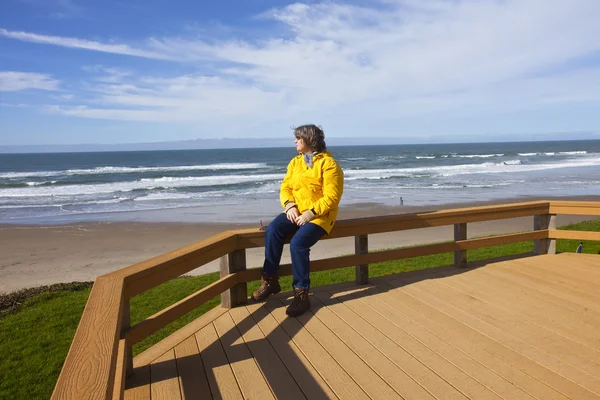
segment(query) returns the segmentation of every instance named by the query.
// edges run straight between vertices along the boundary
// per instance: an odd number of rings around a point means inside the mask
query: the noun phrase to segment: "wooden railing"
[[[202,241],[97,278],[94,285],[52,396],[53,399],[120,399],[123,393],[126,375],[132,371],[132,346],[168,324],[183,316],[221,293],[222,306],[230,309],[247,301],[247,283],[261,278],[261,269],[246,269],[245,249],[264,246],[264,233],[259,228],[225,232]],[[322,240],[345,237],[354,237],[356,254],[311,261],[311,271],[322,271],[356,265],[356,283],[361,284],[368,283],[368,265],[372,263],[444,253],[453,252],[455,265],[461,267],[467,264],[467,250],[485,247],[533,240],[535,254],[555,254],[556,239],[600,240],[600,233],[575,231],[556,230],[556,214],[600,216],[600,202],[538,201],[532,202],[346,220],[338,221],[332,233]],[[130,319],[130,299],[134,296],[219,258],[221,259],[221,279],[133,326]],[[454,241],[368,253],[368,235],[445,225],[454,225]],[[534,216],[533,231],[467,240],[467,224],[471,223],[528,216]],[[292,275],[291,264],[281,265],[279,275]]]

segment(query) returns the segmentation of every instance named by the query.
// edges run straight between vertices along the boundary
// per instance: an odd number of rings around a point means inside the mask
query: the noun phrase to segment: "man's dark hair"
[[[298,126],[294,130],[294,134],[296,138],[301,138],[310,149],[314,152],[323,152],[327,151],[326,144],[324,138],[324,133],[321,127],[319,127],[313,124]]]

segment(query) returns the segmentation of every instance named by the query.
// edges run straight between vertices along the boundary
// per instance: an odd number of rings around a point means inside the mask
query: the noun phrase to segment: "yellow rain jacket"
[[[334,226],[338,213],[338,205],[341,199],[343,191],[343,171],[329,152],[315,154],[312,160],[313,164],[312,168],[307,166],[301,154],[292,159],[288,166],[280,191],[280,198],[283,208],[289,202],[295,202],[301,214],[310,209],[317,215],[311,222],[320,226],[329,234]]]

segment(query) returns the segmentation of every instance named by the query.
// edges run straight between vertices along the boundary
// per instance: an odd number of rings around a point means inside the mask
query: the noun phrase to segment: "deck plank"
[[[494,308],[486,308],[489,312],[494,313],[502,312],[501,318],[506,323],[505,327],[510,330],[512,326],[527,331],[535,336],[534,340],[543,339],[565,348],[578,356],[595,363],[596,368],[600,368],[600,351],[580,342],[575,338],[570,337],[569,332],[559,332],[549,323],[545,323],[534,315],[523,316],[518,313],[521,302],[527,302],[529,298],[521,296],[518,292],[509,292],[504,288],[498,288],[472,276],[469,280],[464,280],[459,278],[442,282],[446,286],[461,292],[465,302],[471,302],[474,298],[482,301]],[[557,307],[552,303],[548,303],[545,308],[555,311]],[[495,312],[496,307],[499,311]]]
[[[178,376],[174,349],[171,349],[151,363],[151,398],[154,400],[180,400],[181,396],[179,386]]]
[[[483,268],[471,272],[464,276],[457,276],[455,280],[477,279],[490,287],[496,288],[496,291],[512,292],[526,299],[527,307],[530,304],[535,307],[546,307],[550,306],[563,315],[569,317],[578,323],[582,323],[595,327],[600,323],[600,312],[590,308],[581,303],[581,301],[586,302],[583,298],[576,301],[568,300],[560,296],[568,295],[567,291],[562,291],[552,290],[541,282],[537,286],[530,283],[527,278],[512,272],[508,269]],[[534,313],[538,310],[530,310]]]
[[[329,293],[320,292],[314,295],[316,301],[312,305],[315,315],[319,318],[339,337],[348,345],[377,373],[398,393],[406,400],[413,399],[434,400],[435,398],[414,380],[404,371],[387,358],[386,354],[379,350],[345,322],[349,320],[360,323],[360,318],[332,297]]]
[[[590,319],[586,320],[585,316],[569,312],[562,309],[551,306],[551,303],[536,299],[528,298],[517,302],[513,302],[515,312],[523,317],[531,320],[543,325],[551,326],[551,330],[571,338],[594,349],[600,348],[600,333],[597,333],[598,329]],[[492,280],[482,284],[491,291],[496,292],[499,290],[490,287],[495,281]],[[513,277],[512,281],[515,285],[519,285],[523,283],[518,277]],[[508,302],[512,297],[504,295]],[[491,271],[482,271],[481,274],[487,274]],[[547,296],[552,296],[552,294],[547,294]]]
[[[213,322],[228,360],[244,398],[275,399],[270,389],[251,354],[248,348],[242,339],[238,330],[230,314],[226,313]]]
[[[499,399],[501,398],[471,377],[420,342],[412,337],[385,318],[360,301],[351,299],[343,301],[349,308],[374,327],[391,342],[388,350],[399,347],[411,357],[430,370],[448,386],[442,390],[429,389],[438,398],[466,398]],[[412,366],[407,366],[411,370]]]
[[[438,314],[429,306],[403,293],[392,286],[380,284],[377,288],[366,293],[359,299],[374,308],[391,309],[395,313],[409,318],[422,327],[450,345],[463,352],[522,390],[539,399],[556,399],[565,400],[567,397],[521,370],[497,355],[490,352],[484,348],[485,338],[479,339],[476,332],[442,314]]]
[[[239,307],[230,310],[230,314],[240,332],[243,339],[276,398],[289,399],[304,399],[306,398],[285,366],[251,316],[245,307]]]
[[[342,340],[323,323],[311,310],[302,315],[297,318],[308,332],[319,342],[334,359],[339,360],[344,360],[343,368],[352,378],[365,392],[370,398],[401,399],[400,395],[389,386],[387,382],[383,379],[366,364],[353,350],[351,345],[356,343],[347,344]],[[347,326],[342,329],[349,329]]]
[[[504,379],[485,366],[449,344],[444,340],[434,335],[421,326],[415,321],[407,317],[399,312],[394,308],[372,296],[366,296],[358,294],[354,297],[370,307],[371,312],[379,314],[415,339],[419,341],[464,372],[492,391],[497,395],[507,400],[512,399],[533,399],[533,397],[517,387],[508,380]],[[376,293],[383,293],[378,287]]]
[[[476,329],[460,321],[455,319],[426,302],[405,292],[402,288],[387,292],[398,301],[397,306],[408,305],[434,321],[443,334],[452,329],[460,333],[458,339],[472,346],[478,346],[502,359],[516,368],[521,370],[568,397],[576,399],[600,399],[600,398],[588,390],[524,356],[518,352],[487,336]]]
[[[201,358],[195,336],[191,336],[178,344],[175,348],[175,352],[181,395],[181,399],[185,400],[203,398],[212,398],[208,381],[204,369],[204,365]]]
[[[564,278],[556,274],[542,272],[535,270],[533,266],[536,264],[526,260],[520,260],[520,265],[504,265],[492,266],[493,269],[497,269],[504,270],[522,277],[532,282],[538,282],[546,286],[546,287],[570,293],[597,303],[600,301],[600,295],[595,292],[595,286],[591,285],[588,287],[582,284],[576,284],[573,278]]]
[[[315,338],[306,330],[302,328],[302,324],[295,318],[288,318],[285,313],[285,309],[282,302],[275,299],[266,301],[266,305],[271,314],[319,373],[328,384],[329,386],[340,399],[369,399],[368,395],[364,392],[361,388]]]
[[[492,326],[548,354],[553,356],[574,367],[593,375],[600,369],[600,365],[579,356],[569,350],[568,338],[561,338],[555,334],[554,341],[544,340],[543,327],[532,324],[531,331],[524,329],[528,322],[526,318],[512,317],[510,311],[501,309],[479,299],[472,294],[467,294],[440,281],[436,282],[427,281],[420,284],[419,288],[426,288],[428,293],[460,309],[473,315]]]
[[[529,289],[535,290],[547,295],[556,297],[560,299],[565,299],[584,307],[590,308],[597,312],[600,312],[600,304],[596,301],[585,298],[574,292],[550,287],[539,280],[523,278],[523,277],[511,271],[499,268],[485,268],[480,272],[487,274],[507,279]]]
[[[562,309],[580,315],[589,320],[594,320],[594,323],[600,322],[600,312],[563,298],[560,298],[528,287],[522,284],[517,284],[509,279],[503,277],[486,274],[484,269],[471,271],[469,274],[464,274],[456,277],[453,281],[464,281],[469,282],[470,278],[477,279],[489,288],[493,288],[496,292],[509,291],[514,295],[526,299],[528,303],[531,299],[535,299],[541,302],[541,304],[555,308]]]
[[[491,338],[506,347],[511,349],[516,353],[525,357],[577,384],[580,388],[597,394],[600,393],[600,383],[596,380],[587,376],[571,366],[563,363],[558,359],[548,354],[541,352],[534,347],[515,338],[511,335],[504,332],[490,325],[476,317],[446,303],[440,300],[433,295],[415,285],[408,285],[403,287],[403,291],[428,304],[464,324]]]
[[[125,391],[123,396],[124,400],[151,400],[150,385],[150,365],[144,365],[134,369],[132,376],[127,378]]]
[[[223,399],[230,400],[239,399],[243,397],[232,370],[219,339],[216,331],[214,325],[210,323],[195,334],[195,336],[199,350],[204,366],[206,375],[213,399]]]
[[[147,365],[168,350],[174,347],[182,341],[193,335],[205,326],[211,323],[218,317],[228,310],[217,305],[216,307],[208,311],[186,325],[166,338],[157,343],[143,352],[134,357],[133,362],[134,368],[141,365]]]
[[[582,266],[582,268],[576,269],[574,265],[564,265],[564,262],[556,263],[557,260],[547,260],[551,262],[542,263],[534,262],[528,262],[525,260],[524,264],[526,264],[530,270],[543,275],[550,275],[560,279],[568,284],[573,283],[579,285],[587,290],[591,290],[594,294],[595,289],[600,282],[600,275],[596,275],[590,272],[593,267],[586,265]],[[510,266],[505,266],[505,268],[510,268]]]
[[[349,325],[381,352],[385,354],[389,359],[434,396],[438,399],[463,399],[467,397],[461,393],[455,388],[403,348],[382,332],[374,325],[375,321],[371,317],[376,317],[372,312],[364,310],[357,301],[345,299],[343,303],[351,312],[362,318],[354,318],[345,311],[346,323]]]
[[[275,350],[280,358],[295,380],[307,399],[316,400],[333,399],[338,398],[325,381],[301,351],[290,338],[280,325],[271,314],[264,303],[260,304],[253,303],[245,307],[246,308],[261,331]]]
[[[567,253],[556,254],[556,261],[552,261],[547,263],[543,263],[543,265],[547,264],[571,271],[578,271],[581,273],[587,274],[594,277],[600,278],[600,266],[598,262],[597,255],[583,253],[579,254]]]

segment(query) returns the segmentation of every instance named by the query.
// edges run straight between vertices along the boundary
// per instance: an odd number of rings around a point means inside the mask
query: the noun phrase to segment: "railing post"
[[[130,299],[123,299],[123,318],[121,332],[124,333],[120,336],[123,337],[125,332],[127,332],[131,326],[131,320]],[[126,343],[124,358],[125,356],[125,375],[130,376],[133,372],[133,359],[132,344]]]
[[[556,214],[543,214],[541,215],[534,215],[534,230],[556,230]],[[534,241],[534,250],[535,254],[556,254],[556,239],[539,239]]]
[[[355,255],[368,254],[368,235],[356,235],[355,238]],[[363,265],[356,265],[356,284],[368,284],[368,263]]]
[[[454,225],[454,242],[468,239],[467,238],[467,223],[458,223]],[[459,250],[454,252],[454,265],[457,267],[465,267],[467,263],[467,250]]]
[[[221,258],[220,263],[220,277],[222,278],[232,273],[238,272],[246,270],[246,254],[245,249],[238,249]],[[230,289],[222,293],[221,298],[221,305],[225,308],[232,308],[247,303],[247,282],[239,283]]]

